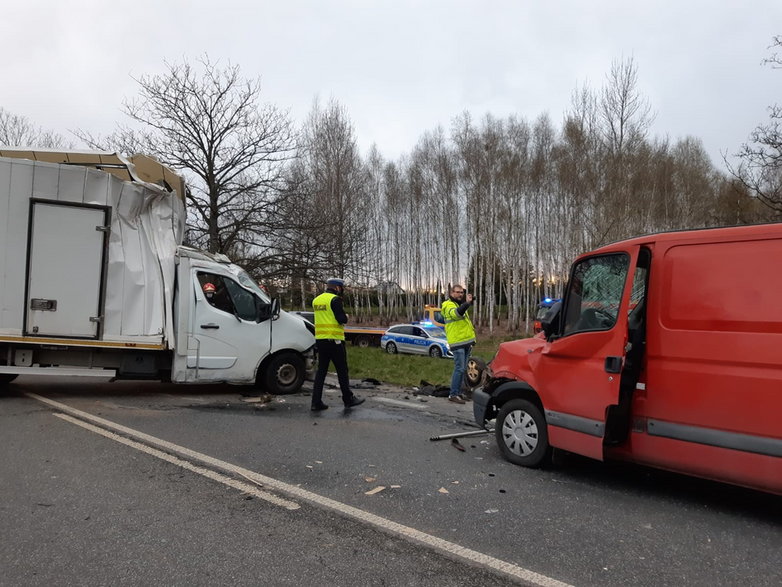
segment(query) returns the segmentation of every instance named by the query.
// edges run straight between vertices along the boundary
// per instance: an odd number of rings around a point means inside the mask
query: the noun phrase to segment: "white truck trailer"
[[[303,321],[280,310],[278,300],[270,298],[247,273],[223,255],[205,253],[182,245],[185,222],[185,183],[179,176],[153,159],[140,155],[125,157],[115,153],[31,151],[0,147],[0,386],[23,374],[93,376],[114,379],[147,379],[187,383],[219,382],[254,384],[271,393],[291,393],[299,390],[314,357],[314,334]]]

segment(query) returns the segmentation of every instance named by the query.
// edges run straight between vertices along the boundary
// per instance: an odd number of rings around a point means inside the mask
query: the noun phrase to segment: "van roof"
[[[733,238],[764,237],[773,237],[778,238],[782,237],[782,223],[770,223],[722,227],[699,228],[684,230],[668,231],[630,238],[601,246],[588,253],[610,252],[623,249],[629,246],[656,243],[660,243],[676,241],[719,240],[729,240]]]

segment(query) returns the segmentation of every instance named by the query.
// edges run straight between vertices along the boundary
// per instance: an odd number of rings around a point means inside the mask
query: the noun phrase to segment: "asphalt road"
[[[0,399],[0,570],[0,585],[196,584],[341,585],[504,585],[508,583],[594,585],[782,585],[782,500],[776,496],[623,464],[606,464],[569,456],[543,471],[516,467],[503,461],[491,435],[460,439],[462,451],[447,441],[431,442],[430,436],[470,430],[471,405],[457,406],[439,398],[420,399],[390,388],[356,392],[369,398],[362,406],[345,412],[335,391],[325,393],[331,409],[313,415],[306,393],[256,403],[232,386],[177,386],[154,383],[105,383],[21,377]]]

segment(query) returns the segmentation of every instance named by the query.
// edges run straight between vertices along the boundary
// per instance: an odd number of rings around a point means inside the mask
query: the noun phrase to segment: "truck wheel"
[[[392,342],[388,342],[385,348],[386,352],[389,354],[395,354],[397,353],[397,349],[396,345]]]
[[[287,352],[276,355],[272,358],[267,365],[263,374],[263,385],[266,391],[272,394],[279,395],[294,393],[300,390],[305,376],[305,364],[302,357],[294,353]]]
[[[442,356],[442,351],[440,347],[436,345],[432,345],[429,349],[428,353],[430,357],[437,358],[441,358]]]
[[[361,348],[367,348],[371,346],[371,341],[369,337],[361,335],[355,338],[353,344]]]
[[[466,370],[466,379],[471,388],[479,385],[486,367],[486,363],[481,359],[472,357],[468,359]]]
[[[544,417],[539,408],[531,402],[521,399],[517,399],[507,402],[502,406],[496,419],[495,434],[498,446],[506,459],[515,464],[537,469],[547,463],[551,454],[551,448],[548,442],[547,425]]]

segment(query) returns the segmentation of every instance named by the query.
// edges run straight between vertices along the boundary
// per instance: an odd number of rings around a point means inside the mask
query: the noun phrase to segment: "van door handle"
[[[622,364],[622,357],[616,356],[610,356],[605,358],[605,372],[610,373],[617,374],[621,372]]]
[[[220,328],[218,324],[212,323],[208,323],[206,324],[202,324],[200,327],[203,329],[218,329]]]

